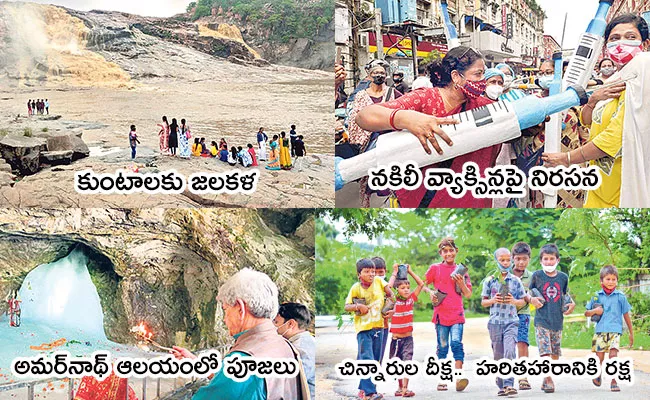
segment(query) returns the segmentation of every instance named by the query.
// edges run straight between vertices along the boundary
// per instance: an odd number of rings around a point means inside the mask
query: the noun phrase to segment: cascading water
[[[103,327],[103,314],[97,290],[91,280],[87,267],[88,258],[81,250],[75,249],[68,256],[53,263],[42,265],[31,271],[26,277],[19,291],[19,295],[22,300],[22,319],[24,324],[34,323],[54,327],[61,327],[72,326],[79,331],[100,339],[106,339]]]

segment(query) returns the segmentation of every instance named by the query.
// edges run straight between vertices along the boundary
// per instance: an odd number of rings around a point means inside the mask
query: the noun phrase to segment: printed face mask
[[[616,72],[616,68],[612,67],[605,67],[600,70],[602,76],[607,77],[611,76],[612,75]]]
[[[499,85],[491,85],[487,87],[485,92],[486,92],[487,97],[493,100],[497,100],[499,97],[503,92],[503,87]]]
[[[468,99],[474,99],[480,97],[485,90],[486,90],[487,84],[486,80],[484,79],[477,81],[471,81],[466,79],[465,85],[459,86],[460,89],[465,95]]]
[[[617,63],[625,65],[633,59],[635,55],[636,55],[642,51],[642,42],[639,40],[621,40],[613,42],[607,44],[607,51],[610,58]]]

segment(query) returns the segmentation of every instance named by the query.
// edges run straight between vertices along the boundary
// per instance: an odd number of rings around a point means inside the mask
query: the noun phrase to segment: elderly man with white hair
[[[266,274],[246,268],[233,275],[219,288],[217,299],[221,304],[224,311],[224,320],[230,335],[236,340],[226,356],[286,358],[298,359],[297,352],[288,341],[278,334],[272,319],[276,316],[279,307],[277,286]],[[208,385],[199,389],[192,400],[246,399],[251,400],[280,400],[309,399],[309,391],[302,382],[306,382],[302,368],[299,376],[292,378],[261,378],[253,375],[243,382],[237,382],[225,376],[222,368],[212,379]],[[195,358],[196,356],[186,349],[174,346],[173,355],[178,358]]]

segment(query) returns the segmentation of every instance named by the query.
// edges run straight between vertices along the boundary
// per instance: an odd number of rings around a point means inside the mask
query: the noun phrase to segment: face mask
[[[468,99],[475,99],[481,96],[483,92],[485,92],[487,85],[485,78],[479,81],[471,81],[466,79],[465,85],[459,86],[460,89],[465,95]]]
[[[509,265],[511,266],[506,268],[501,265],[497,257],[496,252],[494,255],[494,258],[497,263],[497,265],[499,269],[502,273],[505,272],[510,273],[512,269],[512,263]]]
[[[503,87],[499,85],[491,85],[487,87],[485,92],[486,92],[487,97],[493,100],[497,100],[499,97],[503,92]]]
[[[512,76],[506,75],[504,81],[504,85],[505,87],[509,87],[513,82],[514,80]]]
[[[381,85],[385,83],[386,77],[384,76],[377,76],[373,77],[373,83],[377,85]]]
[[[626,64],[633,59],[635,55],[636,55],[642,51],[642,42],[639,40],[621,40],[613,42],[607,44],[607,50],[609,57],[614,61],[619,64]]]
[[[553,81],[554,77],[552,76],[540,76],[538,79],[538,83],[541,88],[544,89],[548,90],[552,81]]]
[[[611,76],[612,75],[616,72],[616,68],[612,67],[605,67],[607,68],[602,68],[600,71],[602,76],[607,77]]]
[[[283,336],[285,332],[286,334],[286,329],[284,333],[280,333],[280,328],[281,328],[290,322],[290,320],[289,320],[287,321],[281,325],[277,327],[277,333],[282,336]]]
[[[615,287],[611,289],[606,288],[601,282],[601,287],[605,292],[607,295],[611,295],[616,288],[617,287]]]
[[[546,266],[542,264],[542,267],[545,272],[551,273],[555,271],[557,267],[558,263],[555,264],[550,266]]]
[[[394,77],[393,80],[394,82],[398,83],[403,81],[403,78],[399,77]]]

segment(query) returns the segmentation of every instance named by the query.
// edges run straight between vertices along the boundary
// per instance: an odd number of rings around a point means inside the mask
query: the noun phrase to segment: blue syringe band
[[[516,114],[519,122],[520,129],[525,129],[539,124],[545,121],[546,116],[580,105],[580,99],[577,93],[574,89],[570,88],[568,90],[556,95],[543,98],[539,98],[535,96],[528,96],[510,103]]]
[[[611,6],[611,2],[605,1],[600,1],[598,9],[596,15],[591,21],[586,31],[588,33],[599,36],[603,36],[607,25],[606,18],[608,12]]]

